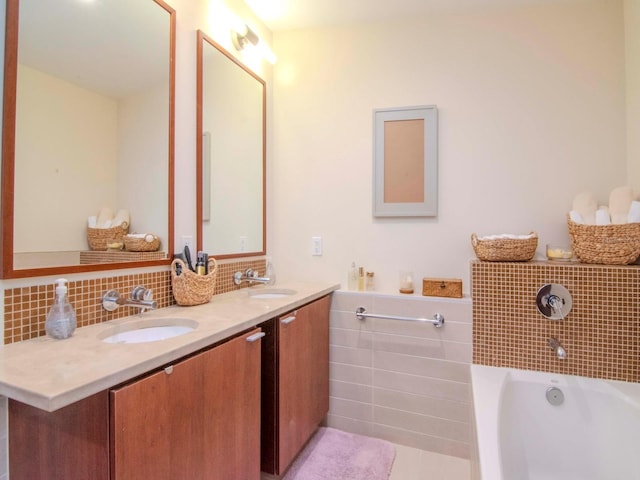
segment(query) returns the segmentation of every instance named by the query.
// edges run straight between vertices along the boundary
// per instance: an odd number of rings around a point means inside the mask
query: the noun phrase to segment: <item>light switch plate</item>
[[[322,237],[314,236],[316,237],[312,237],[312,256],[322,256],[323,252],[322,241]]]

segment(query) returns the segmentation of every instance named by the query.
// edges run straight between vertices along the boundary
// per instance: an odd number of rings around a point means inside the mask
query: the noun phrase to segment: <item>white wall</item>
[[[269,245],[281,279],[298,277],[339,280],[346,284],[346,271],[353,260],[376,273],[378,289],[388,292],[396,291],[398,269],[412,269],[418,277],[463,277],[465,291],[469,291],[468,259],[474,257],[469,234],[539,232],[541,252],[546,242],[568,241],[565,217],[575,193],[591,189],[605,202],[611,188],[626,183],[623,21],[622,2],[595,1],[563,6],[549,5],[431,16],[414,22],[276,32],[273,39],[279,59],[274,80],[274,160],[269,211]],[[371,215],[372,115],[373,108],[436,104],[439,110],[439,216],[434,219],[374,219]],[[311,257],[311,239],[314,234],[324,237],[324,256]]]
[[[130,233],[152,233],[161,236],[161,250],[167,249],[169,232],[167,227],[168,205],[168,190],[158,187],[168,184],[168,168],[157,168],[158,162],[165,159],[168,145],[168,113],[169,107],[166,101],[167,85],[160,85],[118,101],[118,128],[117,203],[110,204],[112,209],[129,209],[131,222]]]
[[[17,122],[30,127],[16,130],[15,220],[14,243],[17,252],[86,250],[86,220],[89,215],[97,215],[101,207],[115,204],[116,194],[115,184],[117,153],[117,104],[115,100],[77,86],[24,65],[18,65],[19,87],[17,91]]]
[[[629,183],[636,191],[640,191],[640,62],[640,0],[624,0],[625,29],[626,84],[627,104],[627,115],[626,120],[628,172]]]

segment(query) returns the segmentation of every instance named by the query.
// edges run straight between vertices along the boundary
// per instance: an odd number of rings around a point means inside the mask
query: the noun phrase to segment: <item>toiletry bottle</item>
[[[204,261],[204,253],[200,251],[200,252],[197,253],[196,272],[199,275],[205,275],[206,273],[206,265]]]
[[[363,267],[359,267],[358,272],[358,291],[364,291],[365,289],[365,282],[364,269]]]
[[[267,257],[266,260],[266,264],[265,277],[269,278],[268,284],[271,285],[275,284],[276,280],[276,274],[274,266],[271,257]]]
[[[208,275],[209,273],[209,258],[207,253],[203,253],[203,260],[205,267],[205,275]]]
[[[357,270],[355,262],[352,262],[351,267],[348,273],[348,290],[354,291],[357,290],[358,280],[358,270]]]
[[[366,286],[366,291],[374,291],[375,289],[375,283],[374,272],[366,272],[366,283],[365,288]]]
[[[63,339],[71,337],[76,329],[77,323],[75,312],[68,300],[67,293],[66,279],[61,278],[56,281],[55,296],[55,300],[46,318],[45,325],[45,330],[48,335],[56,339]]]

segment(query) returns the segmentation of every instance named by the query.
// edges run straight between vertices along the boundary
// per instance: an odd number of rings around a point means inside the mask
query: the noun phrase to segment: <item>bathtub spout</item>
[[[563,360],[567,358],[567,354],[565,349],[564,348],[556,338],[552,337],[548,340],[548,343],[552,350],[556,353],[557,357],[561,360]]]

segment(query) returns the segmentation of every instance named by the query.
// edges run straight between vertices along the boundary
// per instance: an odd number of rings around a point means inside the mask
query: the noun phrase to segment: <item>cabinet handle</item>
[[[294,316],[290,316],[281,320],[281,323],[286,325],[294,321],[297,318]]]
[[[258,332],[246,338],[246,341],[249,342],[254,342],[260,339],[266,335],[266,333],[264,332]]]
[[[167,367],[164,370],[167,375],[168,375],[172,374],[173,370],[173,366],[172,365]]]

